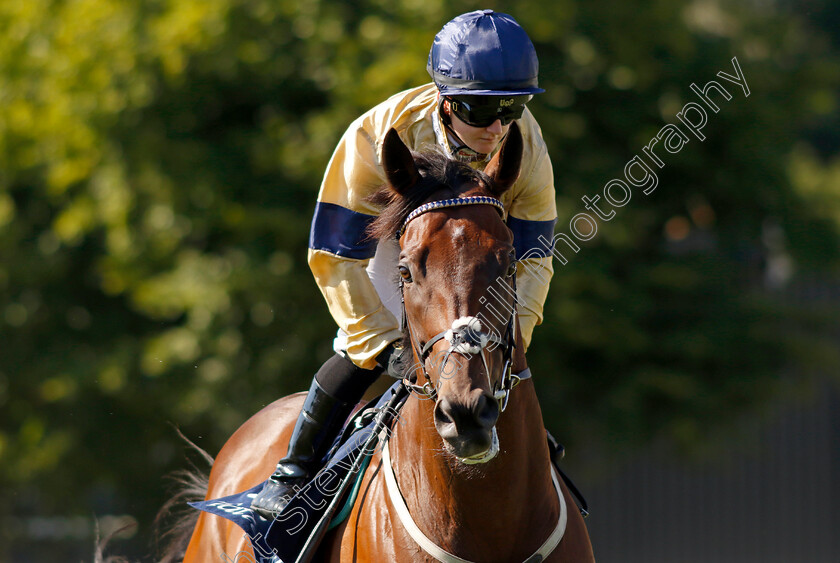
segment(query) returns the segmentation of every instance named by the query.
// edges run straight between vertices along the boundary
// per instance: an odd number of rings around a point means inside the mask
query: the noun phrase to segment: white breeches
[[[368,275],[372,282],[384,305],[395,317],[398,323],[401,323],[402,308],[399,287],[399,275],[397,267],[400,250],[398,241],[391,239],[379,241],[374,256],[369,263],[367,270]],[[346,348],[347,335],[343,329],[339,329],[333,344],[334,351],[344,356]]]

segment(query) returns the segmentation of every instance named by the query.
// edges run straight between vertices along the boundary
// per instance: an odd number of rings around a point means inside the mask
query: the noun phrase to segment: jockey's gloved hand
[[[378,365],[382,368],[392,377],[399,379],[403,378],[406,370],[409,356],[406,349],[402,347],[400,341],[394,341],[387,346],[376,358]]]

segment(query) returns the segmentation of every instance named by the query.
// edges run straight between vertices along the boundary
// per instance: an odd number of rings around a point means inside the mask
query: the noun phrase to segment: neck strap
[[[388,441],[386,441],[382,450],[382,455],[387,492],[402,524],[413,540],[428,554],[438,561],[445,563],[470,563],[469,561],[459,557],[445,550],[436,544],[424,534],[413,520],[397,484],[390,456]],[[566,503],[553,465],[549,462],[551,466],[551,476],[553,485],[557,494],[560,510],[557,524],[550,535],[537,551],[527,558],[526,562],[545,560],[553,551],[561,540],[565,532],[568,517]]]

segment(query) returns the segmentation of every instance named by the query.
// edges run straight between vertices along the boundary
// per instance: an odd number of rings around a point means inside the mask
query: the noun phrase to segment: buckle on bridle
[[[521,380],[517,375],[512,374],[512,361],[507,358],[503,371],[502,377],[499,383],[499,388],[494,393],[494,398],[499,402],[500,412],[504,412],[507,407],[511,391]]]
[[[422,400],[428,400],[426,399],[434,400],[437,395],[437,390],[431,381],[426,381],[422,386],[412,382],[407,376],[401,380],[403,385],[409,392],[413,392],[416,396]]]

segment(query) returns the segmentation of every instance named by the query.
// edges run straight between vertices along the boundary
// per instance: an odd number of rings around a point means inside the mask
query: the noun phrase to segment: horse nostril
[[[497,422],[500,412],[498,403],[493,396],[483,392],[478,399],[476,407],[474,411],[476,419],[480,426],[486,429],[492,428]]]
[[[443,397],[438,402],[434,410],[435,423],[440,425],[457,424],[453,416],[453,412],[454,410],[451,403],[447,397]]]
[[[447,434],[454,430],[456,434],[465,432],[473,429],[490,430],[495,424],[499,415],[499,408],[497,403],[490,394],[482,393],[477,398],[472,405],[468,405],[452,401],[446,397],[442,397],[438,402],[434,410],[436,425],[440,427],[449,426]]]

